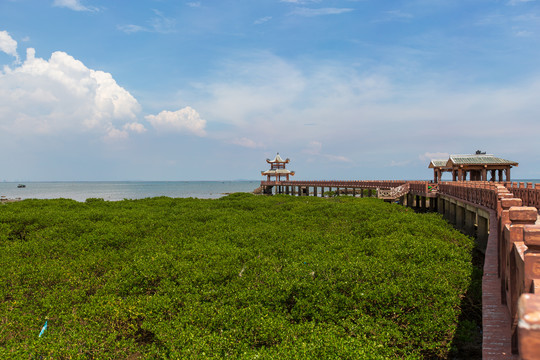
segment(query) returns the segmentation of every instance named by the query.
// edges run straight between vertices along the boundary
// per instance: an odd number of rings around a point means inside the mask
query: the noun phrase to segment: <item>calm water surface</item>
[[[162,196],[173,197],[219,198],[229,193],[240,192],[251,192],[260,185],[260,181],[188,181],[186,182],[25,182],[26,188],[17,188],[18,183],[8,182],[0,182],[0,196],[10,199],[20,198],[25,199],[33,198],[38,199],[68,198],[83,202],[88,198],[101,198],[112,201],[127,199],[137,199]]]

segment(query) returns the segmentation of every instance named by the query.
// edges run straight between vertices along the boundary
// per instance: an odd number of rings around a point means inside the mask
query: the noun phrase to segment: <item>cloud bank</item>
[[[168,132],[190,133],[201,137],[206,135],[205,126],[206,128],[206,120],[202,119],[197,111],[189,106],[174,112],[168,111],[163,111],[156,115],[149,115],[144,118],[151,123],[153,127],[159,131]]]
[[[5,133],[28,134],[55,134],[66,131],[77,132],[95,132],[106,137],[118,137],[119,132],[124,136],[130,131],[141,132],[141,125],[131,125],[124,128],[124,124],[137,124],[136,119],[141,107],[136,99],[126,90],[117,84],[110,73],[89,69],[80,61],[61,51],[54,52],[48,60],[36,57],[34,48],[28,48],[26,59],[21,65],[12,68],[7,66],[0,73],[0,127]]]
[[[90,11],[92,12],[97,11],[97,8],[82,5],[80,0],[54,0],[53,5],[54,6],[67,8],[76,11]]]
[[[16,58],[17,61],[19,61],[19,57],[17,53],[17,42],[11,37],[7,31],[0,31],[0,51],[1,51]]]

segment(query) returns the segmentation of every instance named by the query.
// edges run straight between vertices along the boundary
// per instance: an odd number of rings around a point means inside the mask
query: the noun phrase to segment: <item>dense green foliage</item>
[[[160,198],[114,202],[90,199],[83,203],[67,200],[31,200],[0,206],[0,358],[207,358],[211,357],[296,359],[301,358],[444,358],[448,356],[460,313],[460,301],[470,284],[473,241],[455,231],[436,214],[417,214],[400,206],[373,199],[293,197],[282,195],[267,197],[244,194],[235,194],[216,200]],[[41,338],[37,336],[47,319],[48,327]]]

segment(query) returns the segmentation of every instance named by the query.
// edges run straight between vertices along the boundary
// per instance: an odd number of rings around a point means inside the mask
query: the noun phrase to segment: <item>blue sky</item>
[[[0,4],[0,180],[16,181],[77,180],[210,180],[261,179],[260,171],[268,168],[265,159],[278,153],[291,159],[290,168],[296,171],[295,179],[430,179],[429,160],[481,150],[521,163],[512,173],[514,178],[540,178],[540,7],[540,1],[532,0],[410,0],[406,1],[338,0],[107,1],[97,0],[2,0]]]

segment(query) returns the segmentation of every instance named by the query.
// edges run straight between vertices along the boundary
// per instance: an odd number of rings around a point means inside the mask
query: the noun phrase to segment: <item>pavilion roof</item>
[[[428,168],[442,167],[446,167],[448,160],[431,160],[430,165],[429,164]]]
[[[269,169],[271,170],[261,171],[262,175],[274,175],[281,174],[279,175],[286,174],[294,175],[294,171],[292,171],[285,169]]]
[[[517,162],[512,161],[496,157],[491,154],[475,154],[471,155],[451,155],[446,164],[446,166],[451,167],[457,165],[505,165],[518,166]]]
[[[266,161],[269,163],[288,163],[290,161],[289,159],[283,160],[280,156],[278,152],[277,154],[273,160],[267,159]]]

